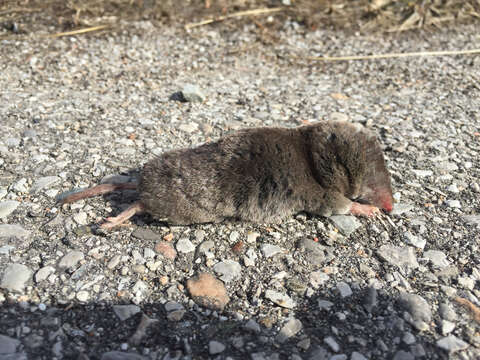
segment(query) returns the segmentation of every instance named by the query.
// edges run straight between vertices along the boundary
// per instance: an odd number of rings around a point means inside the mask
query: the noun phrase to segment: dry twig
[[[234,18],[267,14],[278,12],[284,9],[280,7],[275,8],[268,8],[258,9],[243,11],[238,12],[205,20],[195,23],[190,23],[185,25],[185,29],[187,30],[212,23],[226,20],[232,18]]]
[[[338,61],[361,60],[371,60],[391,58],[419,57],[426,56],[444,56],[461,55],[465,55],[480,54],[480,48],[476,49],[464,50],[427,51],[418,52],[398,53],[392,53],[380,54],[364,55],[342,56],[336,57],[322,56],[324,57],[305,56],[307,57],[297,56],[293,55],[293,57],[297,57],[313,61]]]
[[[111,26],[109,25],[98,25],[100,26],[96,26],[77,30],[66,32],[54,33],[56,34],[47,35],[48,37],[52,37],[54,38],[59,37],[76,35],[105,29]]]

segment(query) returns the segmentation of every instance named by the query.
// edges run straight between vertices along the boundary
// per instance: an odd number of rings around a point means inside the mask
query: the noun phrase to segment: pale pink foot
[[[115,217],[109,217],[105,219],[106,222],[101,225],[100,226],[105,229],[110,229],[121,224],[136,214],[142,213],[144,211],[144,207],[142,203],[138,201],[137,201],[125,210]]]
[[[375,206],[366,204],[362,204],[355,202],[353,202],[350,209],[350,213],[353,215],[357,215],[361,216],[372,217],[378,215],[380,212],[379,208]]]

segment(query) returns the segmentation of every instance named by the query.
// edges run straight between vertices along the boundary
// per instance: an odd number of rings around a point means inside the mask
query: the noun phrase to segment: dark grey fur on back
[[[370,192],[379,182],[375,180],[381,172],[381,187],[390,191],[390,180],[380,147],[374,136],[359,126],[341,122],[326,122],[292,129],[284,128],[257,128],[241,130],[218,140],[195,148],[170,151],[149,162],[144,166],[139,187],[141,201],[147,211],[156,217],[175,224],[186,224],[221,221],[230,218],[257,222],[276,223],[288,216],[301,211],[322,215],[329,215],[333,213],[348,213],[352,200]],[[371,195],[369,200],[375,204],[376,199]]]

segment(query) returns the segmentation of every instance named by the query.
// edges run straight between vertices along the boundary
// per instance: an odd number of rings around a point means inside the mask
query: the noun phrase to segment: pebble
[[[116,315],[121,321],[124,321],[128,319],[138,313],[141,312],[141,308],[136,305],[130,304],[128,305],[113,305],[113,308],[112,306],[113,311]]]
[[[240,264],[233,260],[225,260],[214,265],[213,270],[219,275],[221,280],[227,283],[239,277],[240,277],[242,269]]]
[[[396,203],[398,204],[395,204],[393,209],[390,215],[395,216],[401,215],[414,209],[414,205],[410,204],[400,203]]]
[[[90,295],[88,291],[82,290],[83,291],[79,291],[76,295],[77,300],[81,301],[82,302],[86,302],[90,297]]]
[[[198,85],[192,84],[185,84],[185,85],[182,90],[182,94],[184,99],[188,102],[202,102],[206,99],[204,94]]]
[[[19,180],[12,186],[13,190],[19,193],[26,193],[28,192],[28,188],[27,179],[25,178],[23,178]]]
[[[294,318],[290,318],[281,329],[275,338],[276,342],[280,343],[284,343],[290,338],[296,335],[302,328],[302,324],[300,320]]]
[[[426,244],[426,240],[414,235],[411,233],[407,231],[403,233],[404,239],[404,241],[408,244],[423,250]]]
[[[358,352],[354,351],[353,351],[351,355],[351,356],[350,360],[368,360],[364,355]]]
[[[212,275],[208,273],[201,273],[187,280],[186,285],[187,289],[195,303],[201,306],[214,310],[223,310],[230,300],[225,287],[223,283],[217,279]]]
[[[452,322],[457,320],[457,315],[453,309],[449,304],[445,303],[441,303],[438,310],[441,318],[447,320],[452,321]]]
[[[419,267],[413,247],[402,247],[391,245],[382,245],[377,251],[378,256],[383,260],[387,262],[392,265],[398,266],[403,268],[404,267],[409,270],[415,269]]]
[[[322,246],[316,242],[312,240],[304,238],[298,242],[297,247],[304,251],[307,261],[313,265],[321,265],[325,260],[325,256],[324,251]]]
[[[0,360],[2,357],[2,355],[6,355],[5,358],[6,360],[11,359],[16,359],[16,357],[10,357],[7,355],[11,354],[15,354],[17,349],[20,345],[20,341],[16,339],[4,335],[0,335]]]
[[[45,280],[52,274],[55,272],[55,268],[52,266],[46,266],[41,268],[36,272],[35,276],[35,280],[37,284],[38,283]]]
[[[24,229],[22,226],[14,224],[0,224],[0,238],[13,238],[22,239],[26,238],[30,235],[30,231]]]
[[[88,222],[88,217],[86,213],[82,211],[79,212],[73,215],[73,219],[77,224],[82,225],[86,225]]]
[[[0,219],[6,218],[9,215],[17,208],[20,203],[17,201],[12,201],[6,201],[0,202]]]
[[[107,264],[107,268],[111,270],[115,269],[119,264],[121,260],[122,256],[120,254],[116,254],[118,255],[115,255],[109,260]]]
[[[363,225],[362,224],[355,216],[345,215],[332,215],[334,216],[330,216],[330,218],[334,224],[340,231],[343,235],[347,236],[347,237],[354,232],[359,228]]]
[[[480,226],[480,215],[463,215],[462,217],[464,221],[468,224]]]
[[[74,250],[75,251],[71,251],[61,258],[58,265],[61,268],[67,268],[67,269],[71,268],[75,266],[81,261],[84,259],[84,255],[82,252]]]
[[[181,124],[179,127],[180,130],[185,132],[188,133],[192,133],[197,131],[198,129],[198,124],[193,122],[191,122],[187,124]]]
[[[176,258],[177,252],[174,248],[172,244],[170,242],[164,241],[163,240],[156,243],[155,248],[154,250],[158,253],[164,256],[165,258],[173,260]]]
[[[245,329],[254,333],[259,333],[261,332],[261,328],[259,324],[254,320],[250,318],[244,326]]]
[[[316,289],[325,284],[329,279],[329,275],[322,271],[315,271],[311,273],[310,272],[309,281],[310,279],[310,284]]]
[[[416,176],[422,178],[434,175],[432,170],[429,170],[413,169],[411,170],[415,175]]]
[[[189,253],[195,251],[195,245],[187,238],[182,238],[178,240],[176,244],[176,250],[181,253]]]
[[[340,350],[340,346],[333,337],[329,336],[325,338],[324,337],[324,342],[329,346],[332,351],[337,352]]]
[[[400,350],[396,352],[392,360],[414,360],[415,358],[415,356],[409,352],[407,352],[403,350]]]
[[[447,320],[441,320],[441,331],[442,335],[447,335],[452,332],[455,328],[455,323],[452,322]]]
[[[211,341],[209,341],[209,354],[211,355],[215,355],[223,352],[226,348],[226,347],[223,343],[213,340]]]
[[[422,321],[428,324],[431,320],[432,315],[430,306],[426,300],[419,295],[403,292],[401,292],[398,298],[398,304],[403,308],[410,313],[414,321]]]
[[[276,255],[284,252],[284,250],[280,247],[276,245],[270,244],[264,244],[261,246],[261,250],[263,254],[267,259]]]
[[[459,200],[446,200],[445,203],[448,207],[455,208],[459,208],[459,209],[461,208],[461,204]]]
[[[378,295],[377,291],[373,286],[372,288],[371,286],[367,288],[367,292],[364,298],[363,299],[363,305],[365,309],[369,312],[373,312],[371,311],[377,306],[378,300],[377,301]]]
[[[319,299],[317,303],[320,310],[328,310],[335,305],[334,304],[334,303],[327,300],[325,300]]]
[[[269,289],[265,291],[265,298],[269,299],[269,300],[278,305],[285,308],[292,309],[296,306],[296,304],[288,295],[272,290]]]
[[[35,194],[39,192],[44,189],[48,188],[60,181],[60,178],[56,176],[45,176],[47,177],[42,177],[36,180],[32,186],[29,191],[31,194]]]
[[[414,344],[416,342],[416,338],[415,337],[412,333],[408,332],[407,332],[403,334],[402,340],[403,342],[408,345]]]
[[[444,268],[450,265],[450,263],[447,259],[447,257],[442,251],[436,250],[429,250],[425,252],[424,251],[423,257],[427,259],[431,262],[434,267],[440,268]]]
[[[248,232],[247,237],[247,243],[252,244],[254,244],[255,243],[257,239],[260,235],[258,232]]]
[[[464,341],[453,335],[449,335],[439,340],[436,343],[437,347],[438,347],[445,350],[449,353],[454,353],[463,350],[467,349],[470,345]]]
[[[15,247],[10,245],[3,245],[5,246],[0,246],[0,255],[9,255],[11,251],[15,249]]]
[[[347,283],[343,282],[338,282],[336,288],[336,292],[342,297],[340,298],[345,298],[351,296],[353,293],[350,287]]]
[[[23,292],[24,288],[26,284],[32,276],[32,270],[28,267],[22,264],[13,263],[7,266],[3,274],[2,279],[0,283],[0,288],[3,288],[7,290],[18,292]]]
[[[100,360],[147,360],[147,358],[138,354],[132,353],[128,353],[120,351],[112,351],[105,353],[101,356]]]
[[[147,241],[148,242],[153,242],[158,241],[161,237],[161,236],[150,229],[142,228],[137,228],[136,230],[132,232],[131,236],[138,239]]]

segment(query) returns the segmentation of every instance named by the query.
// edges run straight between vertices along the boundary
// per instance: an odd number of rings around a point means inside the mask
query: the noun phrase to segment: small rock
[[[171,243],[162,240],[158,242],[155,246],[155,251],[160,254],[164,256],[165,258],[173,260],[176,258],[177,252]]]
[[[209,342],[209,351],[210,355],[215,355],[223,352],[226,348],[226,347],[223,343],[216,341],[213,340]]]
[[[378,249],[377,253],[381,259],[389,263],[400,267],[404,267],[411,270],[418,268],[419,265],[416,258],[414,250],[412,247],[402,247],[390,245],[383,245]]]
[[[403,342],[408,345],[414,344],[416,341],[415,337],[412,333],[408,332],[407,332],[403,335],[402,340]]]
[[[223,283],[208,273],[199,273],[198,275],[187,280],[186,286],[192,298],[198,305],[214,310],[223,310],[229,300],[226,289]]]
[[[14,263],[7,266],[1,280],[0,287],[7,290],[18,292],[23,292],[25,286],[31,277],[32,273],[31,269],[25,265],[21,264]]]
[[[161,237],[160,235],[149,229],[141,228],[139,228],[132,232],[132,237],[142,240],[144,240],[147,242],[154,241],[158,241]]]
[[[297,304],[287,295],[270,289],[265,291],[265,297],[274,303],[282,307],[290,309],[294,308]]]
[[[461,208],[461,204],[459,200],[446,200],[445,203],[448,207],[455,208],[459,208],[459,209]]]
[[[325,338],[324,337],[324,342],[329,346],[332,351],[337,352],[340,350],[340,345],[336,342],[334,338],[330,336],[329,336]]]
[[[444,268],[450,265],[450,263],[447,259],[446,255],[441,251],[437,250],[429,250],[425,252],[424,252],[423,256],[431,262],[435,267],[440,268]]]
[[[281,344],[285,342],[290,338],[296,335],[302,328],[302,324],[300,320],[293,318],[291,318],[281,329],[275,338],[276,342],[281,343]]]
[[[64,256],[63,256],[58,265],[61,268],[71,268],[77,265],[77,263],[84,259],[84,255],[82,252],[78,251],[71,251]]]
[[[351,296],[353,293],[350,287],[347,283],[343,282],[338,282],[336,288],[336,290],[342,298],[345,298]]]
[[[195,251],[195,245],[187,238],[181,238],[183,239],[179,239],[176,244],[176,250],[181,253],[189,253]]]
[[[221,280],[227,283],[241,276],[241,266],[238,262],[231,260],[226,260],[216,264],[213,268],[215,272],[219,275]]]
[[[390,215],[395,216],[397,216],[410,211],[415,207],[411,204],[398,203],[396,204],[395,204],[393,209]]]
[[[47,177],[42,177],[36,180],[32,186],[29,193],[33,194],[37,193],[46,188],[47,188],[60,181],[60,178],[56,176],[45,176]]]
[[[427,170],[413,169],[411,170],[415,175],[416,176],[422,178],[434,175],[432,170]]]
[[[2,201],[4,202],[0,202],[0,219],[5,218],[13,212],[17,208],[20,203],[17,201]]]
[[[187,84],[183,87],[182,92],[183,98],[188,102],[203,102],[205,98],[205,96],[199,86],[192,84]]]
[[[115,255],[114,255],[107,264],[107,268],[111,270],[115,269],[119,264],[121,260],[122,256],[119,254]]]
[[[408,231],[403,234],[404,236],[404,240],[407,244],[412,245],[423,250],[426,244],[426,240],[414,235]]]
[[[86,213],[82,211],[79,212],[73,215],[73,219],[77,224],[82,225],[86,225],[88,222],[88,217]]]
[[[7,355],[11,354],[15,354],[20,344],[20,341],[16,339],[4,335],[0,335],[0,357],[1,359],[3,354],[4,355],[6,360],[11,359],[16,359],[16,357],[10,357]]]
[[[17,192],[20,193],[27,193],[28,191],[27,184],[27,180],[26,178],[22,178],[14,184],[13,183],[12,189]]]
[[[422,321],[426,323],[430,323],[432,315],[430,306],[427,301],[417,294],[413,294],[402,292],[399,296],[398,301],[399,305],[409,312],[415,321]]]
[[[462,217],[467,224],[480,226],[480,215],[463,215]]]
[[[325,260],[325,254],[322,246],[316,242],[312,240],[308,239],[302,239],[297,243],[297,248],[301,250],[305,253],[308,263],[309,262],[313,265],[321,265]]]
[[[351,360],[368,360],[364,355],[358,352],[354,351],[353,351],[351,355]]]
[[[400,350],[396,352],[392,360],[415,360],[415,356],[409,352],[407,352],[403,350]]]
[[[457,315],[453,309],[446,303],[441,303],[439,306],[439,314],[442,319],[448,320],[453,322],[457,320]]]
[[[455,323],[452,322],[447,320],[441,320],[441,332],[443,336],[447,335],[452,332],[455,328]]]
[[[134,353],[128,353],[120,351],[112,351],[105,353],[101,356],[101,360],[147,360],[147,358],[138,354]]]
[[[186,310],[184,309],[178,309],[180,310],[175,310],[168,313],[167,314],[167,318],[168,320],[173,322],[177,322],[181,321],[186,312]]]
[[[448,336],[438,340],[436,343],[437,347],[438,347],[445,350],[449,353],[455,353],[455,352],[467,349],[469,346],[469,344],[460,339],[453,335]]]
[[[254,333],[260,333],[261,331],[260,325],[257,322],[252,319],[251,319],[247,321],[247,322],[244,326],[245,329]]]
[[[298,347],[303,350],[306,351],[310,348],[311,344],[311,342],[310,338],[306,337],[308,338],[303,339],[297,343],[297,347]],[[301,358],[298,359],[301,360]]]
[[[326,300],[319,299],[318,302],[318,306],[320,310],[327,310],[327,311],[335,304],[331,302]]]
[[[45,280],[52,274],[55,272],[55,268],[52,266],[45,266],[38,270],[36,274],[35,275],[35,279],[36,283],[38,283]]]
[[[248,232],[247,237],[247,243],[253,244],[257,241],[255,240],[261,235],[257,232]]]
[[[141,311],[140,307],[136,305],[115,305],[112,307],[114,312],[121,321],[124,321],[128,319]]]
[[[362,226],[362,224],[355,216],[345,215],[332,215],[334,216],[330,216],[330,218],[333,222],[335,226],[339,229],[341,233],[348,237],[351,234],[360,227]]]
[[[20,225],[12,224],[0,224],[0,238],[11,238],[24,239],[28,237],[30,235],[30,231],[26,230],[22,227]]]
[[[90,297],[90,295],[88,291],[82,290],[76,294],[77,301],[78,300],[82,302],[86,302]]]
[[[272,257],[278,254],[283,252],[284,250],[280,247],[276,245],[270,244],[264,244],[261,246],[261,250],[265,257],[268,258]]]
[[[310,284],[316,289],[323,285],[324,284],[329,280],[329,275],[322,271],[315,271],[311,273],[310,274]]]
[[[187,124],[181,124],[179,127],[180,130],[185,132],[188,133],[192,133],[197,131],[198,129],[198,124],[193,122],[191,122]]]
[[[367,293],[363,300],[363,305],[368,312],[372,312],[373,308],[377,306],[377,299],[378,295],[377,290],[373,287],[368,287],[367,289]]]

